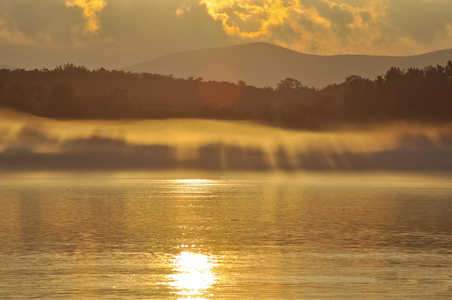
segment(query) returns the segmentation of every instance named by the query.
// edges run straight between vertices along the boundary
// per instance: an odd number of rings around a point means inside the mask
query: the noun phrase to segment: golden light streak
[[[95,32],[99,30],[99,25],[98,18],[97,14],[104,9],[107,4],[107,0],[69,0],[65,2],[67,7],[77,6],[83,9],[83,15],[87,22],[86,26],[86,30],[90,32]]]

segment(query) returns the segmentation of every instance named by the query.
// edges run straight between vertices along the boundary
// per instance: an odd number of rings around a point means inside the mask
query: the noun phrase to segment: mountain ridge
[[[328,56],[302,53],[276,45],[262,42],[252,43],[177,52],[164,55],[152,60],[122,68],[122,71],[153,73],[184,78],[195,77],[200,77],[206,80],[210,80],[236,82],[240,80],[252,85],[261,87],[266,86],[274,86],[283,79],[288,78],[296,79],[306,86],[319,88],[332,84],[343,82],[346,77],[353,75],[374,79],[379,75],[383,75],[391,67],[398,67],[405,69],[412,67],[422,68],[430,65],[445,64],[448,60],[452,60],[452,49],[446,49],[410,56],[393,56],[352,54],[334,55]]]

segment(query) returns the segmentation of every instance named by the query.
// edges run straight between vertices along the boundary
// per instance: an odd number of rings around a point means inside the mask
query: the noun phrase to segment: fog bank
[[[36,117],[3,110],[0,115],[0,171],[7,172],[42,171],[141,171],[182,169],[186,170],[241,171],[407,171],[448,171],[452,169],[452,127],[423,126],[411,124],[397,124],[352,131],[318,132],[288,130],[261,125],[250,122],[186,119],[123,121],[63,121]]]

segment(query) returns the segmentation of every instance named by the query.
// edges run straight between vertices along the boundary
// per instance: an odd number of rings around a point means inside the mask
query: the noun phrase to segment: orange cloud
[[[90,32],[95,32],[99,29],[99,25],[98,21],[97,14],[104,9],[107,4],[107,0],[69,0],[65,2],[67,7],[77,6],[83,9],[83,13],[84,17],[87,21],[86,29]]]
[[[247,0],[201,0],[200,4],[205,5],[210,16],[216,20],[221,20],[225,32],[230,35],[236,35],[249,38],[257,37],[268,34],[270,25],[281,25],[287,17],[287,12],[290,7],[284,4],[282,0],[251,1]],[[243,29],[245,28],[253,28],[251,29]]]
[[[200,0],[200,4],[205,6],[209,15],[215,20],[221,21],[224,30],[228,35],[249,38],[263,37],[274,43],[304,52],[313,52],[321,54],[330,54],[339,52],[348,53],[355,53],[375,48],[375,46],[382,37],[381,27],[384,26],[388,0],[368,0],[360,5],[354,5],[348,0],[322,0],[312,1],[290,0]]]

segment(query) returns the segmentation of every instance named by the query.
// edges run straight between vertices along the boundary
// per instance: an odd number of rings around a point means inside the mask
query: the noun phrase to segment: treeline
[[[398,68],[392,68],[375,80],[366,79],[359,76],[350,76],[341,84],[330,85],[322,89],[316,89],[307,87],[297,80],[289,78],[283,80],[274,88],[269,87],[259,88],[247,85],[243,80],[237,83],[205,81],[201,78],[182,79],[171,76],[143,73],[134,73],[102,69],[92,70],[71,64],[60,66],[54,69],[28,70],[18,69],[14,70],[0,69],[0,107],[11,108],[36,115],[54,118],[81,119],[202,118],[241,120],[251,120],[284,127],[314,129],[329,128],[346,124],[356,125],[392,121],[407,121],[440,123],[452,121],[452,60],[444,66],[430,66],[423,69],[413,68],[402,70]]]

